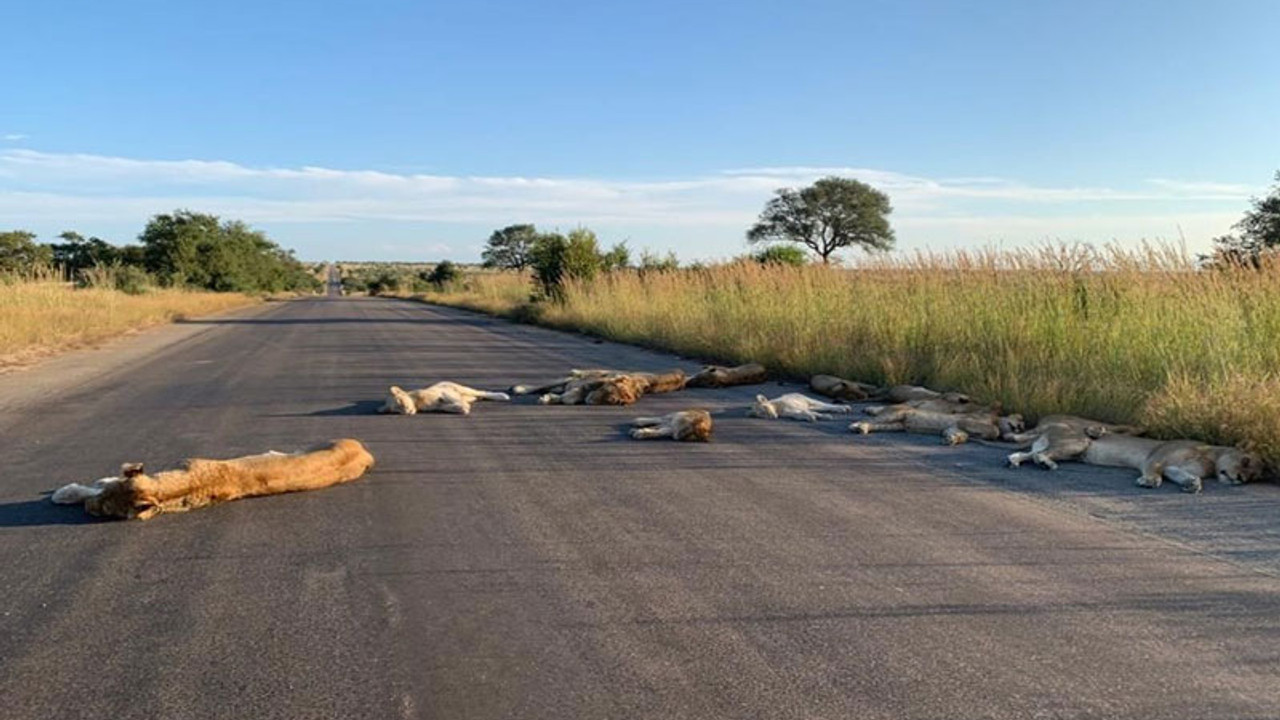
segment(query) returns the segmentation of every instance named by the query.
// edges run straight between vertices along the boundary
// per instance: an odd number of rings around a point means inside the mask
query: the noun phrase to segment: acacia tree
[[[841,248],[859,246],[867,250],[887,250],[892,248],[895,238],[887,218],[892,209],[887,195],[858,180],[828,176],[800,190],[788,188],[778,190],[775,197],[767,203],[758,221],[746,234],[750,244],[779,241],[802,243],[818,255],[824,264],[828,264],[832,254]]]
[[[483,266],[506,269],[523,270],[533,264],[533,247],[539,236],[533,224],[518,224],[508,226],[492,233],[482,254]]]
[[[1214,253],[1205,259],[1211,264],[1239,264],[1259,266],[1261,257],[1265,252],[1280,248],[1280,171],[1276,172],[1275,179],[1276,183],[1266,197],[1252,199],[1252,209],[1233,227],[1240,234],[1230,234],[1214,239]]]

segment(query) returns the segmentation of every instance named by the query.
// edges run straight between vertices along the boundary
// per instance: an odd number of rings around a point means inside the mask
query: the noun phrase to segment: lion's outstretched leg
[[[632,427],[639,428],[650,427],[660,425],[664,422],[664,417],[640,417],[635,419],[631,422]]]
[[[1006,459],[1009,466],[1016,468],[1028,460],[1034,460],[1039,464],[1037,457],[1043,455],[1050,446],[1050,442],[1048,438],[1041,436],[1036,438],[1028,450],[1011,453]]]
[[[1163,475],[1179,486],[1183,492],[1194,493],[1200,493],[1203,488],[1203,482],[1199,474],[1195,473],[1184,468],[1174,466],[1165,468]]]
[[[657,426],[639,427],[633,428],[630,432],[632,439],[654,439],[670,437],[674,436],[674,427],[671,425],[655,425]]]
[[[783,410],[781,414],[785,417],[798,420],[810,422],[814,422],[822,418],[819,414],[809,410]]]
[[[857,421],[851,424],[848,428],[853,432],[865,435],[874,432],[905,432],[907,428],[905,423],[892,421]]]
[[[829,413],[846,414],[850,413],[854,410],[850,405],[842,404],[834,404],[817,401],[812,401],[808,409],[820,413]]]

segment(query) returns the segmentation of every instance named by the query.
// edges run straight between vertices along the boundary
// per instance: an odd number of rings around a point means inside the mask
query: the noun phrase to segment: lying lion
[[[835,399],[852,402],[857,402],[870,399],[880,391],[878,387],[864,383],[843,379],[835,376],[819,374],[810,377],[810,388],[818,394]]]
[[[687,381],[687,387],[723,388],[734,386],[758,384],[766,382],[768,373],[764,367],[756,362],[733,367],[711,365],[705,366]]]
[[[357,479],[374,465],[374,458],[358,440],[340,439],[306,451],[292,454],[273,452],[226,460],[188,459],[181,469],[165,471],[152,476],[145,475],[142,463],[124,464],[121,476],[101,479],[89,486],[72,483],[56,490],[50,499],[57,504],[84,504],[85,510],[93,516],[145,520],[161,513],[181,512],[218,503],[249,497],[317,489]]]
[[[881,387],[828,375],[813,375],[810,380],[810,387],[816,393],[836,399],[854,402],[869,400],[883,402],[902,403],[926,400],[939,400],[957,404],[971,403],[970,397],[961,393],[936,391],[922,386],[904,385]]]
[[[907,432],[929,434],[940,434],[946,444],[953,445],[964,443],[971,437],[994,440],[1023,429],[1023,420],[1018,414],[1003,416],[991,409],[978,412],[951,412],[917,408],[909,404],[899,404],[880,409],[874,420],[853,422],[849,427],[851,431],[865,435],[874,432]]]
[[[772,400],[763,395],[758,395],[748,412],[748,416],[769,419],[776,419],[780,417],[811,422],[821,420],[837,419],[834,414],[846,414],[852,412],[853,408],[847,405],[826,403],[806,396],[800,393],[788,393]]]
[[[541,386],[516,385],[511,388],[512,394],[521,395],[542,393],[539,399],[540,404],[589,405],[630,405],[646,394],[655,394],[676,391],[685,388],[687,376],[679,369],[664,373],[628,372],[594,369],[590,370],[571,370],[570,376]]]
[[[944,396],[943,397],[913,400],[890,405],[872,405],[864,408],[863,412],[868,415],[877,416],[906,408],[946,414],[1002,413],[1002,406],[999,402],[985,407],[974,403],[965,397],[961,402]]]
[[[1165,477],[1177,485],[1185,492],[1201,493],[1204,479],[1215,477],[1221,483],[1236,485],[1258,480],[1262,476],[1263,464],[1259,455],[1233,447],[1215,446],[1190,440],[1161,441],[1147,438],[1107,434],[1091,441],[1083,456],[1083,462],[1095,465],[1133,468],[1142,472],[1136,482],[1139,487],[1158,488]]]
[[[668,437],[677,441],[710,441],[713,426],[711,415],[705,410],[686,410],[655,417],[644,417],[633,419],[630,435],[633,439],[655,439]]]
[[[470,414],[472,405],[476,400],[509,401],[510,397],[506,393],[482,391],[452,382],[438,382],[426,388],[407,392],[398,386],[391,386],[385,404],[379,409],[380,413],[411,415],[421,412],[433,412],[454,413],[466,415]]]
[[[1035,427],[1024,432],[1007,434],[1003,439],[1009,442],[1021,444],[1021,448],[1007,457],[1008,465],[1017,467],[1029,459],[1045,469],[1055,469],[1059,461],[1079,459],[1086,451],[1093,440],[1109,434],[1140,435],[1143,429],[1135,426],[1114,424],[1068,415],[1048,415],[1039,419]]]

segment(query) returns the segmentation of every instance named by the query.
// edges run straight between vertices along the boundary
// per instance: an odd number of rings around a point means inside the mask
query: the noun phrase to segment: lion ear
[[[756,394],[756,401],[762,403],[769,402],[766,396],[762,394]]]
[[[121,467],[121,478],[128,479],[144,474],[144,463],[124,463]]]

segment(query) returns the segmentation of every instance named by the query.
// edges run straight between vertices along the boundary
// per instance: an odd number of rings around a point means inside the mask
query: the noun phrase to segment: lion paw
[[[871,427],[869,423],[863,422],[854,422],[848,428],[853,432],[868,435],[871,431]]]
[[[1137,479],[1135,483],[1137,486],[1152,489],[1161,487],[1162,482],[1162,478],[1160,477],[1151,478],[1146,476],[1142,476]]]
[[[1203,488],[1203,482],[1198,478],[1193,481],[1189,481],[1181,485],[1182,492],[1194,494],[1198,494],[1202,492]]]

